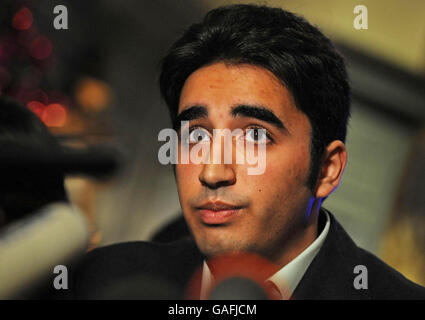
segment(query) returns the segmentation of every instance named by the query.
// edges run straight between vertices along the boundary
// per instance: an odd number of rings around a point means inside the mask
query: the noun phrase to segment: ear
[[[345,146],[343,142],[339,140],[335,140],[328,145],[325,150],[323,157],[321,169],[319,177],[317,182],[315,194],[316,198],[324,198],[331,194],[339,185],[345,168],[347,163],[347,152]]]

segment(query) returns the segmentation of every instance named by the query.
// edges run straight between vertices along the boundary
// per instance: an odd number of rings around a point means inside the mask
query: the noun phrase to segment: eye
[[[195,128],[189,132],[189,143],[190,143],[209,142],[210,140],[209,132],[205,129],[201,128]]]
[[[267,130],[262,128],[250,128],[246,130],[245,138],[247,142],[256,143],[267,143],[268,139],[267,132]]]

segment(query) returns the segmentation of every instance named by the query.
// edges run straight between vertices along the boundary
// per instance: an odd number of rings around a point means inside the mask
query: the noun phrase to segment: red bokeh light
[[[42,118],[43,122],[49,127],[62,127],[66,124],[67,118],[67,111],[65,107],[63,105],[55,103],[56,104],[51,104],[46,107],[43,113]]]
[[[42,103],[38,101],[31,101],[27,103],[28,108],[33,112],[41,119],[42,119],[45,108],[45,105]]]
[[[33,40],[30,47],[30,55],[36,59],[41,60],[43,60],[47,58],[51,55],[53,48],[51,41],[48,38],[44,36],[40,36]]]
[[[15,29],[22,30],[26,30],[30,28],[33,22],[33,17],[32,13],[28,8],[24,7],[23,7],[15,14],[12,21],[12,25]]]

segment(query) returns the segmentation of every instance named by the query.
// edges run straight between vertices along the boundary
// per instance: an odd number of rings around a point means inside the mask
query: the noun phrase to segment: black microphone
[[[121,158],[119,154],[116,150],[109,147],[101,146],[96,146],[81,148],[73,148],[63,146],[59,148],[38,148],[30,144],[4,142],[0,142],[0,167],[14,169],[18,169],[22,167],[35,168],[41,170],[45,169],[51,171],[59,172],[65,175],[85,175],[92,176],[96,178],[107,178],[114,174],[120,166]]]

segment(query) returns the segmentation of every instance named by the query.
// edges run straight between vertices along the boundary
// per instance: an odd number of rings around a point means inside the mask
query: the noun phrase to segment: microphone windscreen
[[[0,229],[0,299],[12,298],[32,288],[40,279],[53,274],[55,266],[65,264],[80,254],[84,253],[88,245],[89,235],[88,225],[83,215],[77,208],[65,203],[54,203],[12,224]]]

